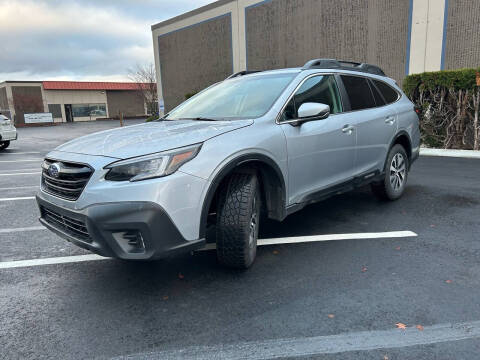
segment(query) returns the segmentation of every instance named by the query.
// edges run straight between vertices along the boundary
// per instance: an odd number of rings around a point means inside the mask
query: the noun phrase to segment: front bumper
[[[98,204],[92,205],[81,210],[66,209],[51,203],[38,196],[36,197],[40,210],[41,216],[39,220],[43,225],[63,238],[78,246],[104,256],[132,260],[144,260],[164,257],[176,253],[189,251],[203,247],[205,243],[205,239],[189,240],[185,239],[162,207],[155,203],[144,201],[133,202],[129,201]],[[129,240],[133,238],[134,246],[130,246]]]

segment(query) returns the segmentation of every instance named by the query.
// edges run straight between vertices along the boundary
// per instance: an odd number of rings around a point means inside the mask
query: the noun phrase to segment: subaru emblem
[[[51,177],[58,178],[59,176],[60,171],[60,167],[59,163],[52,163],[48,168],[47,172]]]

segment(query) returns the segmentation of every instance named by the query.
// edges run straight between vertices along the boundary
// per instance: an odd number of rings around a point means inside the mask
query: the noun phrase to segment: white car
[[[17,138],[17,133],[16,129],[12,123],[12,121],[5,116],[0,114],[0,150],[6,149],[10,144],[10,141],[18,139]]]

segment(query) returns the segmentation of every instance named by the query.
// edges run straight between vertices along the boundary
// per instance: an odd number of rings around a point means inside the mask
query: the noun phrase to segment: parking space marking
[[[32,186],[27,186],[11,187],[6,187],[0,188],[0,191],[12,190],[23,189],[28,189],[39,188],[39,185],[30,185]]]
[[[43,226],[34,226],[32,227],[15,228],[7,229],[0,229],[0,234],[7,233],[21,232],[30,231],[46,230],[47,229]]]
[[[385,238],[411,237],[415,237],[419,235],[411,231],[395,231],[393,232],[369,233],[335,234],[311,236],[262,239],[258,239],[258,246],[278,244],[300,243],[322,241],[360,239]],[[92,254],[90,255],[83,255],[63,257],[58,257],[38,259],[12,261],[8,262],[0,262],[0,269],[26,267],[60,264],[112,259],[93,254]],[[199,249],[199,251],[215,249],[215,244],[208,244],[205,248]]]
[[[418,236],[415,232],[409,231],[393,231],[389,232],[356,233],[336,234],[317,235],[309,236],[289,237],[265,239],[257,239],[257,245],[259,246],[283,244],[299,243],[318,242],[326,241],[345,240],[370,239],[385,238],[397,238],[414,237]],[[207,247],[198,250],[211,250],[216,248],[215,244],[207,244]]]
[[[11,176],[26,175],[30,175],[39,174],[42,172],[26,172],[24,173],[14,173],[0,174],[0,176]]]
[[[366,331],[355,332],[324,336],[256,341],[233,344],[221,344],[217,346],[198,346],[175,350],[166,350],[155,352],[149,352],[118,357],[114,359],[195,359],[199,360],[208,359],[227,359],[231,360],[244,359],[253,359],[257,360],[281,358],[291,358],[357,351],[368,351],[384,349],[399,348],[433,344],[480,338],[480,320],[455,324],[440,324],[424,327],[422,332],[414,327],[408,327],[403,330],[397,329]]]
[[[42,159],[24,159],[20,160],[0,160],[0,163],[9,163],[26,162],[38,162],[40,163]]]
[[[2,154],[3,155],[16,155],[33,154],[42,154],[39,152],[7,152]]]
[[[0,202],[6,201],[10,201],[27,200],[31,200],[36,198],[33,196],[29,196],[31,197],[22,197],[6,198],[0,198]]]
[[[0,269],[19,268],[24,267],[28,267],[57,264],[72,263],[84,262],[88,261],[107,260],[111,260],[111,258],[104,257],[94,254],[90,254],[86,255],[82,255],[62,257],[47,258],[43,258],[28,260],[18,260],[14,261],[0,262]]]

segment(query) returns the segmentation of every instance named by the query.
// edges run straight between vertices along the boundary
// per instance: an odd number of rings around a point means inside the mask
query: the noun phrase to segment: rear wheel
[[[8,148],[9,144],[10,146],[10,141],[0,141],[0,150],[2,150]]]
[[[261,203],[260,188],[256,174],[235,173],[231,176],[226,186],[221,191],[218,204],[216,233],[217,253],[217,257],[220,263],[229,267],[245,269],[251,266],[255,260],[260,216]]]
[[[409,165],[408,161],[408,157],[405,150],[402,145],[396,144],[391,149],[388,155],[385,170],[385,177],[383,181],[378,183],[373,183],[371,186],[373,193],[379,198],[385,200],[396,200],[403,195],[407,182]]]

